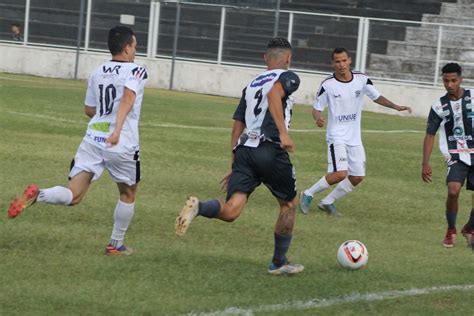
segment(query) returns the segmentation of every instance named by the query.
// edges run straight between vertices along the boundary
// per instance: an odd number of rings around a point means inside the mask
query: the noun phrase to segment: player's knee
[[[448,198],[451,199],[458,199],[460,193],[460,189],[458,188],[448,188]]]
[[[125,203],[131,204],[135,202],[135,195],[131,196],[132,195],[120,195],[120,201],[124,202]]]
[[[227,216],[221,219],[227,222],[231,222],[230,223],[235,221],[238,217],[238,215],[236,216]]]
[[[357,186],[359,184],[363,181],[365,177],[363,176],[351,176],[350,175],[349,180],[353,186]]]
[[[121,192],[120,195],[120,201],[130,204],[135,202],[136,195],[135,192],[129,191],[125,191],[127,192]]]
[[[221,210],[219,218],[227,222],[232,222],[236,220],[240,215],[240,213],[241,213],[239,208],[232,204],[226,204]]]
[[[284,208],[291,212],[294,212],[296,209],[296,205],[298,204],[294,203],[294,199],[293,201],[289,201],[285,203]]]
[[[334,173],[334,178],[337,183],[342,181],[343,180],[347,177],[347,171],[338,171]]]
[[[73,196],[73,198],[70,204],[69,205],[69,206],[73,206],[77,205],[81,202],[82,198],[82,196],[80,195],[78,196]]]
[[[226,213],[221,215],[220,218],[220,219],[225,221],[228,222],[232,222],[236,220],[239,217],[240,213],[234,212],[232,213],[228,212]]]

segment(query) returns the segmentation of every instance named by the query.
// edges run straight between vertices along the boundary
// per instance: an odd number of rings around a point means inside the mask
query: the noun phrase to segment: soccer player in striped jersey
[[[89,79],[85,102],[85,114],[90,117],[86,133],[71,164],[68,187],[58,186],[50,188],[41,189],[35,184],[29,185],[24,192],[11,202],[8,212],[9,217],[14,218],[19,215],[22,211],[36,202],[61,205],[77,205],[85,195],[91,183],[99,178],[104,170],[107,170],[118,187],[119,196],[114,213],[114,224],[109,245],[106,248],[106,255],[128,255],[133,251],[123,244],[125,235],[134,213],[135,200],[137,187],[140,179],[139,142],[138,124],[145,84],[148,76],[146,69],[134,63],[137,42],[134,33],[130,28],[123,26],[116,26],[109,31],[108,44],[113,59],[99,66],[91,75]]]
[[[300,209],[303,214],[308,214],[314,194],[327,190],[332,184],[337,184],[333,191],[319,202],[318,208],[330,215],[340,216],[341,215],[336,209],[334,202],[352,191],[365,177],[365,152],[361,138],[361,115],[364,95],[368,96],[376,103],[393,109],[397,111],[406,111],[411,112],[411,108],[407,106],[402,106],[395,104],[381,95],[375,88],[371,80],[365,74],[350,70],[351,58],[348,51],[344,48],[335,48],[331,56],[334,74],[325,79],[321,84],[318,90],[312,114],[317,126],[322,128],[326,123],[321,113],[328,106],[328,120],[326,138],[328,149],[328,165],[327,174],[308,189],[302,192],[300,196]]]
[[[291,45],[285,38],[274,38],[268,43],[265,58],[268,67],[266,71],[257,76],[244,88],[241,100],[233,116],[234,122],[231,136],[232,170],[222,179],[227,191],[226,202],[215,199],[202,202],[195,197],[189,197],[175,222],[176,235],[184,236],[192,220],[197,216],[216,218],[223,221],[231,222],[238,218],[244,208],[251,193],[263,182],[277,199],[280,209],[274,232],[275,247],[273,258],[267,272],[274,275],[299,273],[305,268],[299,264],[289,263],[286,254],[290,245],[295,218],[296,200],[296,186],[295,173],[288,154],[294,150],[294,144],[288,134],[288,130],[293,102],[291,95],[298,89],[300,81],[296,74],[288,70],[291,59]]]
[[[466,189],[474,192],[474,113],[473,109],[474,89],[465,89],[461,87],[462,81],[462,68],[456,63],[448,63],[442,69],[442,75],[443,83],[447,93],[433,103],[428,118],[426,133],[423,146],[422,175],[422,180],[428,183],[432,181],[432,170],[429,161],[434,143],[436,131],[440,130],[439,145],[441,152],[445,158],[448,170],[446,179],[447,187],[446,216],[448,227],[443,243],[444,247],[449,248],[454,247],[456,236],[456,222],[458,210],[458,200],[461,189],[467,179]],[[461,232],[474,251],[474,197],[469,220],[463,227]]]

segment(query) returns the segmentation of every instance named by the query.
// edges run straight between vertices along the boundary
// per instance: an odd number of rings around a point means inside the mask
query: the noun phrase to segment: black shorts
[[[265,141],[256,148],[241,146],[237,147],[234,154],[234,162],[232,168],[232,173],[228,183],[227,200],[236,192],[243,192],[249,195],[263,182],[269,189],[275,197],[285,201],[292,201],[296,195],[296,180],[294,168],[290,161],[288,153],[281,148],[279,144]]]
[[[461,161],[451,161],[448,166],[448,170],[446,179],[446,183],[453,182],[457,182],[462,184],[460,185],[464,185],[465,180],[467,179],[466,188],[467,190],[474,191],[474,166],[469,166]]]

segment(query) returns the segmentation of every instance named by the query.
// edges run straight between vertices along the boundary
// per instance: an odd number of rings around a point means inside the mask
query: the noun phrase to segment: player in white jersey
[[[222,179],[227,190],[226,202],[215,199],[202,202],[195,197],[189,197],[175,222],[176,235],[181,236],[185,234],[192,220],[197,216],[216,218],[223,221],[231,222],[238,218],[245,206],[250,195],[261,183],[265,184],[276,198],[279,204],[280,212],[274,231],[275,246],[272,261],[268,269],[269,273],[274,275],[285,274],[295,274],[303,271],[304,267],[299,264],[289,263],[286,254],[291,242],[295,217],[296,199],[296,183],[294,169],[290,161],[288,153],[293,151],[294,145],[288,134],[288,130],[293,101],[291,94],[298,89],[300,81],[296,74],[288,70],[291,59],[291,45],[285,38],[274,38],[268,43],[265,58],[268,67],[266,71],[254,78],[243,91],[242,97],[233,117],[234,121],[231,139],[232,159],[232,170]]]
[[[10,217],[14,218],[27,208],[36,202],[63,205],[77,205],[85,195],[92,181],[98,179],[105,168],[117,184],[119,193],[119,199],[114,210],[114,224],[110,241],[106,249],[106,255],[128,255],[133,251],[123,244],[125,235],[134,213],[135,198],[140,174],[138,122],[140,117],[140,111],[147,75],[146,69],[134,63],[137,42],[134,33],[130,28],[123,26],[116,26],[109,31],[108,44],[113,59],[98,67],[91,75],[89,79],[85,102],[85,114],[91,118],[87,128],[86,134],[71,164],[71,169],[69,175],[69,182],[67,187],[57,186],[51,188],[41,189],[35,184],[29,185],[24,192],[11,202],[8,212]]]
[[[411,108],[407,106],[400,106],[393,103],[384,97],[375,89],[371,80],[365,74],[350,70],[351,58],[348,51],[344,48],[335,48],[332,54],[332,63],[334,70],[334,74],[325,79],[319,87],[313,109],[313,117],[318,127],[324,127],[325,121],[321,113],[328,106],[328,118],[326,140],[328,147],[328,165],[327,174],[308,189],[302,192],[300,196],[300,209],[302,213],[307,214],[314,195],[327,189],[332,185],[338,183],[333,191],[319,202],[318,208],[330,215],[341,215],[336,209],[334,202],[353,190],[365,177],[365,152],[361,138],[361,117],[363,101],[363,96],[366,95],[380,105],[400,111],[406,111],[411,112]]]
[[[458,201],[461,189],[465,181],[467,190],[474,191],[474,128],[473,124],[474,112],[474,104],[473,100],[474,89],[465,89],[461,87],[462,79],[462,68],[456,63],[448,63],[442,69],[442,75],[443,83],[447,93],[439,99],[432,105],[428,119],[426,133],[423,146],[422,175],[422,181],[429,183],[432,179],[432,170],[429,161],[434,143],[436,132],[440,129],[439,144],[441,152],[445,158],[448,170],[446,178],[447,190],[446,209],[447,231],[443,243],[444,247],[449,248],[455,246],[456,234],[456,223],[458,211]],[[461,231],[470,246],[474,249],[474,197],[469,219]]]

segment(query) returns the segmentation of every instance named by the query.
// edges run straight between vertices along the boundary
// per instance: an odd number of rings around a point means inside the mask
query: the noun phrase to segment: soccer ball
[[[337,259],[341,266],[347,269],[354,270],[360,269],[366,265],[368,261],[368,252],[366,246],[361,242],[357,240],[347,240],[340,245],[337,252]]]

